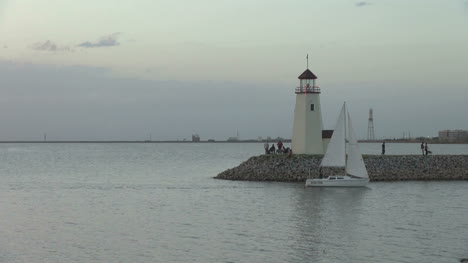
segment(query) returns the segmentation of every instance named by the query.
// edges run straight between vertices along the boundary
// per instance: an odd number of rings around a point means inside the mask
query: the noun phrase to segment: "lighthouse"
[[[298,77],[300,86],[295,89],[296,99],[292,140],[292,149],[295,154],[323,154],[326,147],[322,137],[323,124],[322,123],[322,116],[320,102],[320,87],[316,85],[317,76],[308,68]]]

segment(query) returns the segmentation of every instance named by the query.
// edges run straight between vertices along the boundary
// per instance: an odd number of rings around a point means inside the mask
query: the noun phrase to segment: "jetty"
[[[431,155],[427,156],[417,155],[364,155],[364,161],[369,174],[370,181],[420,181],[443,180],[468,180],[468,155]],[[271,154],[252,157],[238,166],[220,173],[214,179],[253,181],[301,182],[305,182],[306,178],[319,178],[318,168],[322,159],[323,155],[295,155]]]

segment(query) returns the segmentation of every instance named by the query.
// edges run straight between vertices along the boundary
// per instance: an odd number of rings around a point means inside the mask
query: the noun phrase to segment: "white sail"
[[[344,104],[337,122],[336,126],[324,157],[322,160],[321,167],[340,167],[337,171],[329,170],[333,172],[333,174],[323,177],[322,171],[319,171],[320,175],[320,178],[308,178],[306,181],[305,186],[317,187],[328,187],[332,186],[337,187],[362,187],[367,185],[369,181],[368,175],[357,141],[352,125],[351,120]],[[345,168],[346,172],[346,175],[342,175],[341,167]]]
[[[343,105],[334,130],[330,141],[328,145],[327,150],[321,162],[321,166],[326,167],[345,167],[346,163],[345,140],[345,132],[346,134],[345,125],[345,120],[346,116],[345,111],[345,103]]]
[[[368,174],[358,144],[352,125],[350,117],[348,112],[348,157],[346,167],[346,173],[349,175],[356,176],[362,178],[368,178]]]

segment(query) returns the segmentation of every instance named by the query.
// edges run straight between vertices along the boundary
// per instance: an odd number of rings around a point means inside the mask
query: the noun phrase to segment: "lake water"
[[[277,183],[228,181],[211,179],[219,173],[263,152],[262,144],[250,143],[182,144],[0,144],[0,262],[457,262],[468,255],[468,182],[418,182],[370,183],[367,189],[304,189],[303,183]],[[468,145],[430,145],[430,149],[436,154],[468,154]],[[387,144],[387,154],[420,154],[419,144]],[[380,154],[380,144],[362,144],[362,151],[368,154]]]

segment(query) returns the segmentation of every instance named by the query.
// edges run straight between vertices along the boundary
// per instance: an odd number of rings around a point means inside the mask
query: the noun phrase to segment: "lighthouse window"
[[[313,111],[314,111],[314,104],[311,104],[310,106],[310,110]]]

